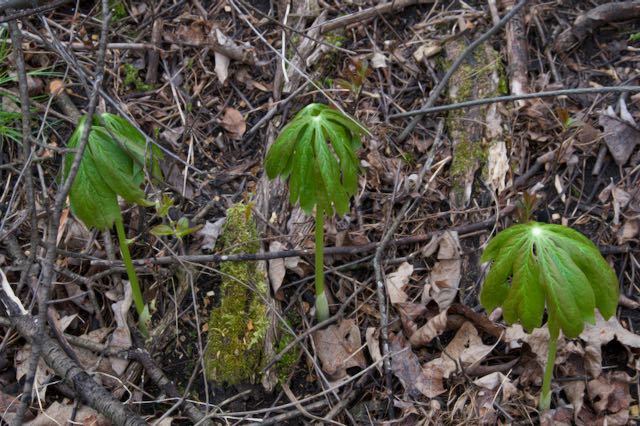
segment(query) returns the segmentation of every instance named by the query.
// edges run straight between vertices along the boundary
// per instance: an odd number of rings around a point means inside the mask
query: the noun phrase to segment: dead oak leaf
[[[590,351],[590,356],[594,358],[589,364],[591,367],[589,372],[594,377],[598,377],[600,374],[602,357],[601,346],[607,344],[615,338],[623,345],[636,349],[640,349],[640,335],[631,332],[622,326],[616,317],[612,317],[606,322],[599,312],[596,312],[596,321],[595,325],[586,324],[583,332],[579,337],[588,344],[584,351]]]
[[[401,382],[405,390],[410,396],[415,398],[423,395],[429,398],[434,398],[446,391],[443,385],[443,381],[444,373],[441,367],[437,366],[430,368],[423,368],[420,363],[417,356],[413,352],[407,342],[402,335],[391,335],[389,339],[390,348],[392,355],[391,360],[392,370],[394,374]]]
[[[493,346],[484,345],[476,329],[471,322],[464,322],[452,340],[444,350],[442,356],[427,363],[425,367],[428,369],[437,368],[443,371],[445,379],[462,367],[468,367],[480,362],[491,352]]]
[[[413,347],[416,348],[425,346],[431,342],[435,338],[443,333],[446,329],[448,318],[448,311],[446,310],[429,319],[426,324],[425,324],[414,332],[410,337],[410,341]]]
[[[606,414],[606,419],[605,424],[611,425],[618,424],[628,424],[629,413],[629,409],[631,401],[630,388],[630,384],[634,382],[629,375],[624,372],[618,371],[613,371],[604,374],[597,378],[588,382],[587,386],[588,394],[593,402],[592,404],[594,408],[599,415]]]
[[[631,122],[624,119],[624,117],[618,118],[614,112],[612,107],[609,107],[605,113],[600,116],[599,120],[599,124],[603,126],[604,130],[604,136],[605,142],[610,152],[616,163],[620,166],[624,165],[628,160],[637,144],[640,144],[640,130]]]
[[[234,108],[229,107],[224,110],[224,115],[220,123],[223,128],[227,131],[230,138],[237,140],[241,139],[246,130],[246,122],[242,114],[238,110]]]
[[[341,321],[339,325],[332,325],[325,329],[319,330],[313,334],[313,338],[316,348],[318,356],[322,364],[322,368],[330,380],[335,381],[342,379],[348,375],[347,368],[357,367],[361,369],[365,368],[367,364],[363,353],[361,349],[362,344],[359,328],[353,319]]]
[[[422,295],[422,301],[425,305],[433,300],[437,303],[440,310],[446,310],[453,302],[457,294],[461,277],[462,264],[460,255],[461,250],[457,232],[444,232],[439,239],[438,260],[432,269]]]
[[[396,271],[387,275],[385,283],[390,302],[393,304],[402,303],[407,301],[408,297],[404,290],[408,284],[414,269],[412,265],[407,262],[403,262]]]

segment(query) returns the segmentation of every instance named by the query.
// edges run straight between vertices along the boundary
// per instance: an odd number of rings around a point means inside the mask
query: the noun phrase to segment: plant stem
[[[557,350],[557,342],[559,335],[559,330],[557,326],[550,321],[548,324],[550,335],[547,360],[544,373],[543,381],[539,406],[540,410],[545,411],[550,408],[551,396],[550,390]]]
[[[145,307],[138,280],[128,247],[126,240],[126,236],[122,219],[120,218],[115,220],[115,222],[118,238],[119,245],[132,290],[132,294],[138,315],[142,317],[145,310]]]
[[[324,236],[324,211],[318,207],[316,211],[315,238],[315,278],[316,300],[316,315],[319,322],[321,322],[329,318],[329,312],[328,301],[325,293],[324,284],[324,270],[323,272],[324,248],[323,242]]]

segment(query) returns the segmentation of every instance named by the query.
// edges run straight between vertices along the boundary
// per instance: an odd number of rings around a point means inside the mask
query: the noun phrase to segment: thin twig
[[[31,164],[33,152],[31,137],[30,105],[26,70],[21,33],[15,21],[9,21],[9,27],[13,50],[13,54],[16,65],[18,77],[22,119],[22,160],[24,164],[24,176],[26,187],[27,206],[29,211],[31,233],[30,240],[30,252],[29,257],[26,261],[26,269],[22,271],[20,282],[17,289],[21,289],[30,277],[31,268],[36,258],[38,242],[38,232],[35,201],[34,186]],[[35,345],[32,349],[24,386],[24,391],[15,417],[14,424],[21,424],[30,402],[37,367],[41,352],[41,346]]]
[[[207,263],[258,261],[301,256],[312,256],[316,252],[312,249],[305,249],[301,250],[288,250],[251,254],[223,255],[214,254],[205,255],[166,256],[151,258],[133,259],[134,266],[164,265],[185,262],[206,264]],[[351,246],[329,247],[324,248],[325,255],[354,255],[374,251],[380,244],[376,242]],[[420,235],[402,238],[389,241],[387,245],[400,246],[424,242],[445,231],[446,230],[433,231]],[[476,232],[493,226],[495,222],[495,217],[487,220],[466,225],[451,227],[447,229],[462,234]],[[122,261],[113,261],[91,258],[91,266],[118,267],[123,267]],[[507,206],[499,212],[501,218],[510,214],[513,210],[513,206]]]
[[[48,4],[44,4],[44,5],[22,10],[0,17],[0,24],[11,21],[19,19],[33,15],[45,12],[56,8],[60,6],[73,0],[58,0]],[[3,9],[2,4],[0,4],[0,11]]]
[[[406,117],[446,111],[471,107],[481,105],[504,102],[509,102],[537,98],[567,96],[575,95],[594,94],[622,93],[633,92],[640,92],[640,86],[606,86],[608,87],[590,88],[560,89],[560,90],[538,92],[519,95],[513,95],[479,99],[439,106],[422,108],[417,110],[409,111],[390,115],[389,119]]]
[[[33,376],[41,354],[41,343],[46,341],[47,335],[46,329],[47,319],[47,302],[50,298],[51,286],[54,275],[54,265],[56,257],[57,236],[62,210],[73,181],[78,171],[81,159],[87,144],[90,126],[85,126],[78,148],[77,152],[67,178],[62,187],[57,193],[50,217],[45,245],[47,252],[43,264],[40,285],[36,294],[38,303],[37,330],[36,335],[33,341],[30,368],[33,364]],[[94,87],[90,97],[88,112],[92,117],[97,107],[99,88],[102,82],[108,30],[108,25],[110,18],[108,0],[102,0],[103,19],[100,40],[100,48],[98,54]],[[33,377],[29,380],[29,375],[24,387],[24,395],[21,406],[21,410],[27,410],[22,408],[30,400],[33,382]],[[17,425],[21,424],[23,416],[17,415],[13,423]],[[19,51],[19,35],[13,48]],[[10,24],[16,25],[13,20]]]

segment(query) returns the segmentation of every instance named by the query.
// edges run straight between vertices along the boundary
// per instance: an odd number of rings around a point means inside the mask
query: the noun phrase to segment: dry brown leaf
[[[399,313],[405,336],[410,338],[418,328],[416,321],[420,320],[427,313],[427,309],[424,305],[410,302],[405,302],[403,303],[399,303],[395,305],[396,309]]]
[[[382,361],[383,357],[381,352],[379,338],[379,329],[372,327],[367,327],[365,334],[365,338],[368,350],[371,357],[375,364],[377,362],[377,367],[379,371],[382,371]]]
[[[458,331],[452,340],[444,350],[442,356],[427,363],[425,367],[428,369],[433,368],[439,368],[443,373],[445,378],[447,378],[461,367],[467,367],[476,364],[486,357],[492,351],[492,346],[484,345],[475,327],[469,322],[465,322]]]
[[[477,386],[485,388],[489,390],[497,391],[499,388],[502,392],[502,401],[508,401],[511,397],[517,393],[517,388],[507,376],[500,372],[494,372],[477,379],[472,382]]]
[[[441,366],[435,366],[432,368],[423,368],[420,364],[418,358],[413,352],[402,335],[391,335],[389,339],[390,348],[392,355],[391,361],[393,373],[399,379],[407,393],[414,398],[423,395],[429,398],[434,398],[446,391],[443,385],[443,372]]]
[[[617,235],[617,241],[620,246],[626,243],[635,239],[639,235],[640,231],[640,219],[636,218],[631,219],[626,219],[623,225],[619,231]]]
[[[569,342],[564,348],[560,357],[559,356],[556,363],[563,377],[584,377],[588,369],[584,358],[585,352],[582,347],[574,342]],[[573,380],[562,383],[562,389],[570,402],[574,410],[574,417],[577,418],[581,411],[584,403],[584,399],[586,388],[586,384],[584,380]]]
[[[230,62],[230,58],[216,51],[214,54],[215,62],[215,66],[214,71],[220,82],[220,84],[224,84],[228,76],[228,69]],[[225,36],[220,30],[216,28],[216,36],[217,40],[220,45],[226,45],[232,41]]]
[[[614,215],[612,223],[617,226],[620,222],[620,217],[623,209],[629,204],[631,200],[631,196],[628,192],[617,186],[612,182],[606,187],[602,190],[598,196],[599,200],[604,203],[610,199],[612,203],[614,211]]]
[[[61,425],[66,425],[74,412],[75,408],[74,404],[64,404],[54,401],[45,411],[41,413],[32,421],[24,423],[27,426],[49,426],[58,424]],[[85,406],[81,406],[75,413],[75,420],[78,424],[96,426],[110,426],[111,422],[105,417],[98,413],[92,408]]]
[[[559,407],[559,408],[548,410],[542,413],[540,420],[540,426],[573,426],[573,409],[569,407]]]
[[[278,296],[278,292],[286,274],[285,260],[282,257],[277,259],[272,259],[268,261],[268,271],[269,279],[273,292],[279,300],[282,300],[282,295]],[[284,245],[278,241],[272,241],[269,246],[269,252],[275,252],[284,250]]]
[[[618,118],[611,105],[605,113],[601,114],[599,118],[599,124],[603,126],[604,130],[604,136],[605,142],[611,154],[618,165],[622,166],[628,161],[636,145],[640,144],[640,132],[633,122],[629,122],[622,117]]]
[[[448,312],[446,310],[428,320],[426,324],[421,327],[410,336],[410,340],[413,347],[415,348],[424,346],[428,344],[435,338],[444,332],[446,328]]]
[[[407,301],[408,297],[404,290],[408,284],[413,271],[413,266],[407,262],[403,262],[396,271],[391,273],[386,276],[385,284],[390,302],[394,304],[405,302]]]
[[[206,250],[214,250],[217,240],[221,233],[224,225],[226,221],[226,216],[213,222],[206,221],[205,225],[201,229],[196,232],[196,235],[202,238],[201,243],[201,249]]]
[[[462,266],[460,254],[461,251],[457,233],[447,231],[441,235],[439,242],[438,259],[430,274],[428,282],[425,286],[422,297],[422,302],[426,305],[432,300],[436,302],[440,310],[446,310],[453,302],[457,294],[461,277],[461,266]]]
[[[230,138],[237,140],[241,139],[246,130],[246,122],[242,114],[236,108],[229,107],[224,110],[224,115],[220,124],[228,133]]]
[[[125,291],[123,299],[111,305],[114,316],[117,326],[112,335],[110,341],[110,345],[121,347],[131,347],[132,343],[131,335],[127,323],[127,315],[132,303],[132,293],[131,286],[128,281],[123,281],[123,286]],[[128,360],[116,357],[110,357],[109,359],[112,367],[117,376],[120,376],[126,369],[129,364]]]
[[[630,384],[634,382],[629,375],[624,372],[618,371],[613,371],[605,373],[596,379],[589,381],[587,385],[588,393],[597,414],[601,415],[605,415],[605,424],[610,425],[624,425],[628,424],[629,416],[629,409],[631,401],[630,388]]]
[[[361,335],[358,327],[354,320],[349,319],[341,321],[339,325],[332,325],[325,329],[316,331],[313,335],[313,339],[315,344],[318,356],[321,361],[323,370],[329,379],[333,381],[340,380],[348,375],[346,369],[356,367],[363,369],[366,367],[366,360],[362,351]]]
[[[534,329],[531,333],[526,333],[520,324],[515,324],[506,329],[504,340],[509,344],[511,348],[520,348],[523,343],[527,343],[530,347],[532,351],[536,356],[536,360],[540,366],[544,366],[546,363],[548,346],[549,344],[549,333],[546,327]],[[565,344],[565,339],[561,336],[558,340],[558,352],[560,353]]]
[[[622,326],[616,317],[612,317],[606,322],[599,312],[596,312],[596,325],[586,324],[583,332],[579,337],[587,343],[587,348],[591,348],[593,361],[591,362],[592,368],[589,372],[591,373],[593,377],[598,377],[600,374],[602,358],[601,350],[601,346],[610,342],[615,338],[621,343],[626,346],[636,349],[640,349],[640,336],[629,331]]]

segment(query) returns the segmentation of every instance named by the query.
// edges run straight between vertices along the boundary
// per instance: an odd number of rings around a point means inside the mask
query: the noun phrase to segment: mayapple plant
[[[575,338],[582,332],[585,322],[595,324],[595,307],[606,320],[615,314],[618,301],[619,284],[616,274],[603,257],[594,243],[580,233],[566,226],[531,221],[509,227],[498,234],[489,242],[481,258],[481,262],[491,262],[491,267],[485,279],[480,295],[480,303],[489,312],[502,305],[505,322],[512,324],[519,321],[527,331],[542,326],[545,304],[547,311],[547,323],[550,339],[540,399],[540,410],[549,410],[551,397],[550,388],[560,329],[568,338]]]
[[[82,118],[67,144],[68,148],[77,148],[84,126],[91,125],[87,145],[69,194],[70,206],[73,214],[89,228],[95,228],[102,231],[109,231],[115,223],[120,248],[131,286],[133,298],[139,318],[141,330],[146,334],[146,324],[150,318],[148,307],[144,303],[137,276],[131,259],[118,200],[118,196],[130,203],[142,206],[153,206],[153,202],[147,200],[141,186],[145,179],[145,170],[154,178],[163,179],[158,160],[163,156],[157,147],[147,145],[145,138],[137,129],[121,117],[111,114],[105,113],[97,117],[89,124],[86,117]],[[64,177],[67,178],[76,153],[67,153],[64,160]]]
[[[290,202],[294,206],[297,202],[306,214],[311,215],[315,206],[315,270],[316,312],[319,322],[329,318],[329,308],[324,286],[323,262],[324,216],[343,215],[349,211],[349,199],[357,193],[359,167],[356,152],[361,145],[361,137],[365,130],[359,123],[341,112],[323,104],[315,103],[306,106],[286,125],[267,153],[265,160],[265,169],[270,180],[279,177],[289,180]]]

